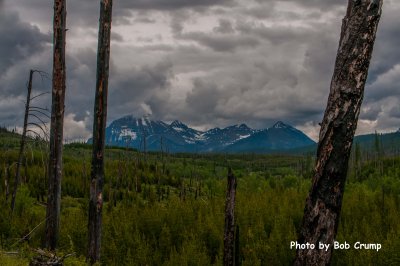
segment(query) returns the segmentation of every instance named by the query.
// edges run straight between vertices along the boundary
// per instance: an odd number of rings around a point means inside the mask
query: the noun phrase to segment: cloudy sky
[[[278,119],[297,127],[316,140],[325,107],[337,49],[341,24],[347,5],[347,0],[267,0],[115,0],[113,14],[108,122],[128,114],[139,116],[150,114],[153,119],[166,121],[179,120],[198,129],[205,129],[243,123],[255,128],[269,127]],[[23,116],[23,106],[29,69],[38,69],[51,73],[53,0],[0,0],[0,124],[7,126],[21,126]],[[67,78],[65,132],[66,138],[86,138],[90,136],[93,111],[99,6],[99,0],[67,0]],[[385,0],[358,128],[358,133],[380,132],[397,130],[400,126],[400,48],[400,29],[399,24],[400,0]],[[35,80],[34,95],[51,89],[51,79],[37,76]],[[34,105],[50,107],[50,95],[35,100]]]

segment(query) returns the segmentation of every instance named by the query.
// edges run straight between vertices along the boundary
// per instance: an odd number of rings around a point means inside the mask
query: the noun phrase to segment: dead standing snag
[[[106,126],[107,106],[108,84],[109,69],[110,49],[111,23],[112,17],[112,0],[100,0],[100,17],[98,43],[97,66],[97,75],[94,112],[93,133],[93,140],[92,163],[90,190],[89,213],[88,230],[89,234],[88,253],[88,258],[90,265],[100,260],[101,235],[102,219],[103,198],[104,168],[105,131]]]
[[[63,132],[64,110],[65,91],[66,85],[65,48],[66,38],[66,0],[54,0],[54,19],[53,28],[54,32],[53,43],[53,67],[52,90],[52,103],[50,133],[50,152],[48,172],[48,192],[46,216],[45,241],[45,247],[51,250],[55,250],[59,232],[60,209],[61,197],[62,162],[63,146]]]
[[[347,13],[343,21],[339,46],[327,105],[320,131],[315,170],[312,186],[306,202],[303,220],[298,242],[314,244],[318,247],[318,242],[331,245],[328,251],[317,248],[313,249],[297,250],[294,265],[326,265],[330,264],[332,252],[332,245],[337,231],[348,166],[348,162],[361,105],[371,57],[377,29],[380,18],[383,0],[349,0]]]

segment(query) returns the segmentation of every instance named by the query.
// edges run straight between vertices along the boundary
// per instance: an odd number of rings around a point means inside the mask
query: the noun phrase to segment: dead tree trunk
[[[235,265],[234,260],[235,262],[235,256],[234,252],[235,246],[235,225],[234,212],[235,206],[236,188],[237,184],[236,182],[236,178],[229,167],[228,176],[227,191],[226,195],[225,216],[224,242],[224,253],[223,258],[224,266],[231,266]]]
[[[51,250],[55,250],[57,243],[59,228],[61,193],[62,165],[63,141],[63,131],[64,109],[66,71],[65,64],[66,23],[66,0],[54,0],[54,15],[53,28],[54,32],[53,41],[53,68],[52,91],[52,103],[50,133],[50,152],[48,172],[48,192],[46,216],[45,243],[45,247]]]
[[[13,192],[12,196],[11,207],[11,212],[15,211],[14,210],[16,197],[17,189],[20,181],[20,171],[23,158],[24,149],[25,147],[27,130],[28,122],[29,109],[31,96],[33,75],[34,71],[30,70],[28,86],[27,90],[27,97],[25,107],[24,121],[23,130],[21,138],[19,153],[17,165],[16,173]]]
[[[348,161],[354,135],[356,128],[362,100],[378,24],[380,17],[383,0],[349,0],[347,12],[343,22],[338,52],[327,105],[320,131],[315,172],[311,189],[306,203],[302,225],[299,236],[298,244],[315,244],[315,249],[298,249],[295,260],[293,265],[329,265],[331,260],[333,242],[337,232],[348,165]],[[318,248],[319,242],[330,245],[328,251]]]
[[[240,240],[239,235],[240,237],[239,230],[239,225],[236,225],[235,236],[235,247],[234,251],[235,259],[235,266],[237,266],[241,265],[240,252]]]
[[[5,196],[6,202],[8,202],[9,192],[9,186],[11,175],[11,162],[12,161],[8,160],[6,169],[5,184]]]
[[[93,264],[100,259],[101,233],[103,198],[102,194],[104,178],[104,161],[105,135],[107,108],[108,82],[109,70],[110,46],[111,25],[112,17],[112,0],[101,0],[100,7],[100,17],[97,62],[97,76],[94,113],[93,136],[93,142],[92,165],[90,190],[89,213],[88,230],[89,234],[88,257],[89,263]]]

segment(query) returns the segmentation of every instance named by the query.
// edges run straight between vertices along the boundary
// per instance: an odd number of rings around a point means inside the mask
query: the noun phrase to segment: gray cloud
[[[292,42],[294,39],[298,42],[302,43],[308,39],[316,33],[315,30],[311,30],[303,27],[273,26],[267,27],[262,24],[251,23],[239,22],[237,28],[241,33],[246,35],[251,34],[267,40],[273,44],[278,45],[287,42]]]
[[[110,118],[115,119],[124,114],[130,113],[134,114],[145,115],[147,111],[147,106],[155,117],[162,117],[162,112],[165,110],[157,110],[160,101],[168,101],[169,93],[169,79],[172,74],[172,64],[167,60],[158,63],[152,66],[134,67],[127,69],[118,69],[118,67],[114,67],[113,75],[111,76],[109,92],[110,93],[109,100],[110,106],[114,107],[110,111]]]
[[[362,108],[361,109],[360,118],[363,119],[371,121],[373,121],[377,120],[379,116],[382,111],[382,107],[380,104],[374,103]]]
[[[84,120],[89,115],[86,113],[93,113],[93,109],[95,90],[96,64],[96,50],[91,48],[81,48],[71,53],[67,53],[67,78],[66,101],[66,113],[72,113],[78,121]],[[86,125],[90,128],[91,128],[91,125]]]
[[[232,24],[230,20],[224,19],[220,19],[219,21],[219,25],[212,30],[217,33],[227,34],[231,34],[235,33],[235,29],[234,29]]]
[[[263,5],[259,5],[255,7],[244,7],[242,12],[247,15],[248,15],[257,19],[266,19],[271,17],[272,15],[273,17],[275,6],[275,2],[269,1],[269,3],[264,3]]]
[[[41,33],[38,28],[27,23],[21,21],[17,13],[11,12],[13,13],[3,13],[0,17],[0,35],[2,36],[0,44],[0,55],[2,59],[0,62],[0,72],[2,75],[12,66],[19,63],[33,54],[42,52],[51,41],[51,39],[49,35]]]
[[[221,92],[215,84],[197,78],[193,82],[193,88],[191,92],[187,95],[186,102],[189,107],[190,112],[194,115],[196,115],[200,118],[204,118],[209,119],[209,116],[214,114],[218,104],[218,100],[223,96]]]
[[[344,7],[346,3],[347,2],[342,1],[330,0],[283,0],[283,2],[289,2],[294,4],[303,6],[309,8],[313,8],[318,9],[322,11],[329,9],[331,9],[337,7]],[[255,0],[260,3],[264,3],[268,1],[265,0]]]
[[[245,122],[255,127],[270,126],[275,120],[282,120],[300,127],[314,136],[325,108],[339,39],[341,21],[345,13],[346,3],[342,1],[324,0],[275,1],[257,0],[193,0],[146,0],[135,1],[121,0],[114,2],[111,56],[108,120],[112,120],[126,114],[142,115],[151,112],[154,118],[167,120],[180,119],[191,125],[204,128]],[[0,17],[0,55],[2,59],[0,63],[0,124],[20,124],[22,115],[18,110],[18,103],[24,100],[25,84],[29,67],[51,72],[51,57],[52,5],[47,1],[2,0],[5,11]],[[95,83],[97,36],[99,6],[97,1],[83,1],[69,0],[68,7],[66,119],[70,138],[88,135],[91,129]],[[386,1],[373,55],[360,123],[361,132],[370,132],[376,130],[388,130],[399,127],[399,91],[400,64],[398,15],[400,8],[396,1]],[[36,79],[37,91],[49,90],[52,81]],[[41,100],[38,104],[49,105],[49,98]]]
[[[38,28],[22,21],[16,12],[6,12],[4,9],[0,9],[0,34],[2,37],[0,42],[0,120],[2,125],[9,126],[20,125],[23,117],[24,103],[26,99],[26,86],[30,69],[40,69],[36,67],[40,64],[40,59],[50,45],[51,39],[49,35],[41,33]],[[42,81],[39,76],[34,75],[34,83],[33,96],[41,92],[49,90],[49,80],[44,79]],[[49,98],[45,96],[35,100],[32,104],[43,106],[44,101]],[[1,8],[4,6],[4,1],[1,1]],[[49,69],[42,67],[46,71]]]
[[[121,34],[114,32],[112,32],[111,35],[111,40],[117,42],[123,42],[124,40],[123,36]]]
[[[233,4],[235,2],[232,0],[139,0],[135,1],[121,1],[120,5],[124,8],[139,9],[144,9],[165,10],[174,10],[184,8],[209,7],[209,6]]]
[[[397,105],[392,107],[391,108],[388,113],[389,113],[389,116],[397,119],[400,119],[400,106]]]
[[[157,20],[146,17],[138,17],[134,19],[134,22],[139,23],[154,24],[156,21]]]
[[[232,35],[213,35],[208,33],[198,32],[191,32],[180,35],[183,40],[190,40],[195,41],[200,44],[207,47],[219,52],[232,52],[242,47],[247,48],[253,48],[259,45],[259,41],[256,38],[248,36]]]
[[[387,11],[383,15],[382,20],[379,26],[378,32],[370,69],[369,78],[369,82],[370,84],[376,81],[377,78],[384,73],[388,72],[394,66],[400,62],[400,53],[398,52],[398,48],[400,45],[400,30],[397,26],[399,20],[398,17],[398,10],[396,9],[387,8],[383,11]]]

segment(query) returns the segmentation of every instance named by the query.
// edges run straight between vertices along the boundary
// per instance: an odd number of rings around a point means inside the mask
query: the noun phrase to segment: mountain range
[[[230,126],[223,128],[215,128],[205,131],[196,130],[177,120],[170,123],[166,123],[162,121],[155,121],[145,117],[137,118],[131,115],[113,121],[106,129],[106,144],[109,146],[117,146],[135,148],[141,150],[153,151],[182,152],[227,152],[231,153],[244,152],[276,152],[305,147],[315,144],[315,142],[299,130],[291,126],[280,121],[276,122],[272,127],[259,130],[253,129],[244,124]],[[90,144],[91,139],[87,140]]]

